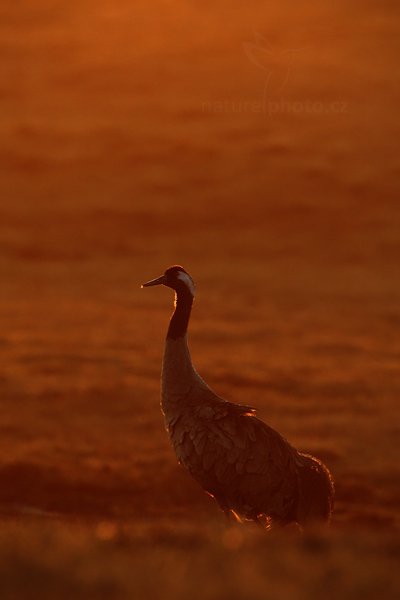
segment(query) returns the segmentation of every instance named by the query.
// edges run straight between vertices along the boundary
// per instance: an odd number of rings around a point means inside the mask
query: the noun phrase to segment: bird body
[[[175,310],[169,326],[162,365],[161,390],[161,404],[167,430],[179,462],[185,467],[204,490],[215,498],[225,514],[261,522],[263,518],[270,522],[284,524],[295,522],[303,525],[314,519],[329,520],[333,501],[333,483],[328,470],[318,459],[301,453],[293,447],[280,434],[256,417],[254,408],[229,402],[215,394],[193,367],[187,341],[187,328],[194,296],[194,284],[190,277],[180,266],[168,268],[163,276],[149,282],[144,286],[163,284],[173,288],[176,293]]]

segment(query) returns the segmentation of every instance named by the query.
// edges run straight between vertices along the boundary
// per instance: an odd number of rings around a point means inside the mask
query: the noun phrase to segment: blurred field
[[[1,282],[0,303],[0,542],[2,598],[297,598],[398,598],[399,472],[398,460],[400,373],[400,246],[398,76],[399,16],[396,2],[349,1],[323,7],[317,2],[232,4],[221,0],[212,3],[82,0],[79,4],[36,0],[33,4],[4,2],[0,8],[0,266]],[[338,492],[332,530],[299,536],[289,531],[262,536],[251,527],[226,531],[217,508],[176,464],[159,412],[159,371],[172,297],[166,289],[140,290],[140,284],[175,263],[183,264],[199,284],[189,336],[193,359],[204,378],[222,396],[257,407],[260,416],[300,448],[319,455],[333,472]]]

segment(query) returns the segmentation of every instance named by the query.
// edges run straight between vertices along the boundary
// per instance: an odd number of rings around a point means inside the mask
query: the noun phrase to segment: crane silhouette
[[[168,328],[162,367],[161,390],[161,404],[167,429],[178,459],[209,495],[214,497],[228,518],[252,520],[263,526],[269,527],[274,524],[285,525],[294,522],[304,526],[317,520],[326,522],[330,520],[333,506],[334,490],[332,477],[324,464],[315,457],[300,452],[276,431],[256,417],[254,408],[229,402],[216,395],[196,371],[192,363],[187,341],[187,331],[195,290],[195,285],[190,275],[180,266],[171,266],[162,276],[145,283],[142,287],[162,285],[172,288],[175,292],[175,309]]]

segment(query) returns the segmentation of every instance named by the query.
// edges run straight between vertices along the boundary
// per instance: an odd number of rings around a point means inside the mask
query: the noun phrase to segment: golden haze
[[[278,598],[374,598],[384,585],[386,597],[396,597],[399,473],[396,445],[399,435],[399,225],[398,16],[394,2],[280,3],[189,2],[82,0],[80,4],[39,0],[26,6],[5,2],[0,9],[1,55],[0,357],[1,415],[0,507],[3,598],[10,597],[31,575],[34,597],[89,597],[238,598]],[[260,416],[298,447],[322,457],[336,478],[337,500],[331,533],[316,532],[301,538],[289,532],[261,536],[251,528],[226,533],[217,508],[178,466],[164,431],[158,403],[159,373],[164,335],[173,300],[167,290],[141,290],[139,285],[174,263],[183,263],[199,285],[191,326],[191,348],[196,367],[214,389],[228,399],[256,406]]]

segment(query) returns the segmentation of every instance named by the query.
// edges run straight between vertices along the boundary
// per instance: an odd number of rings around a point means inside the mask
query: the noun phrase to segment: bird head
[[[195,294],[195,285],[193,280],[189,274],[179,265],[174,265],[176,266],[169,267],[162,276],[149,281],[143,284],[142,287],[146,287],[158,285],[163,285],[172,288],[177,293],[189,293],[193,298]]]

